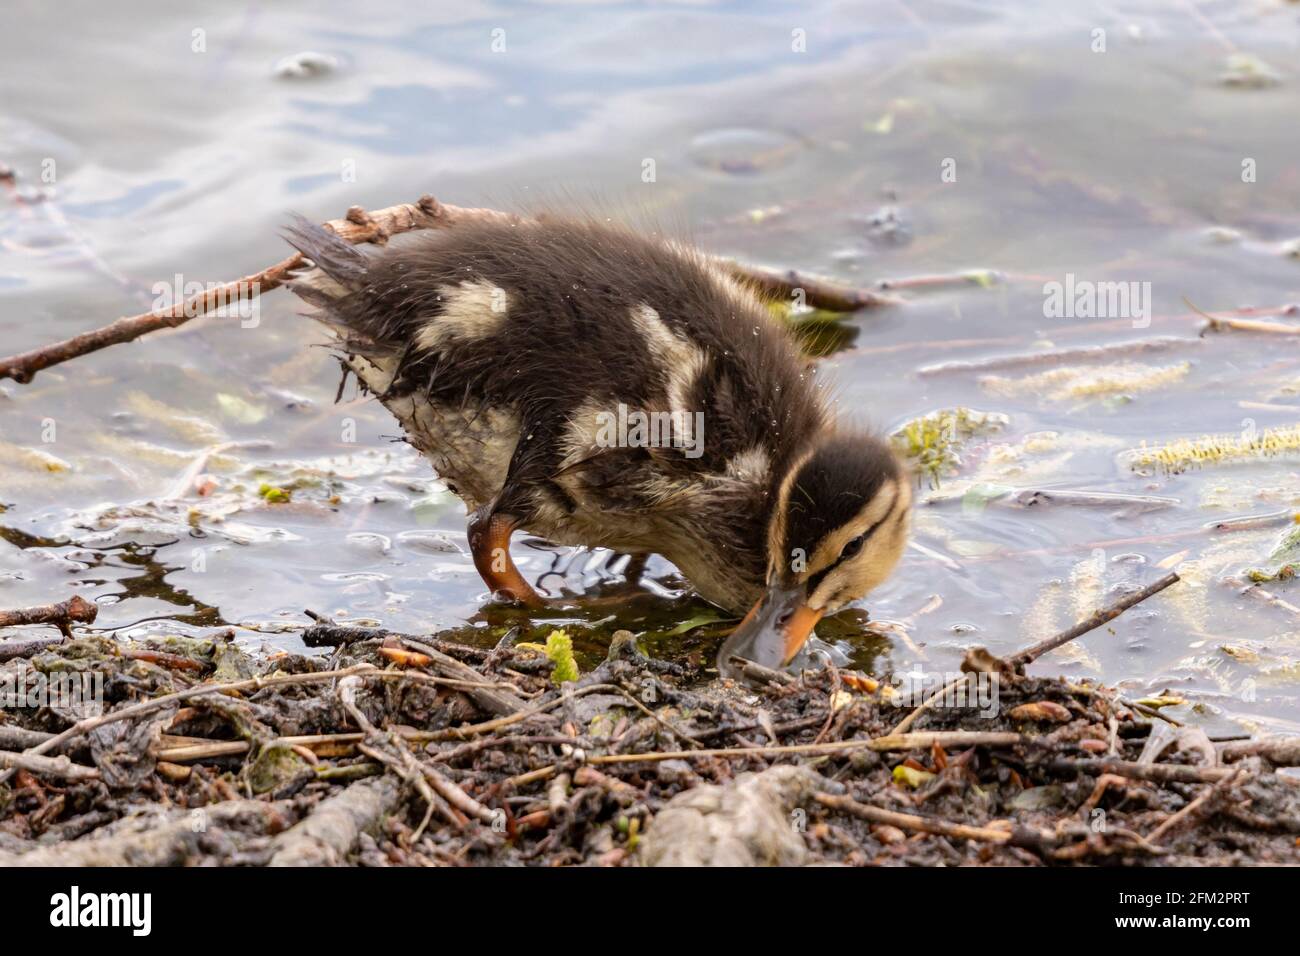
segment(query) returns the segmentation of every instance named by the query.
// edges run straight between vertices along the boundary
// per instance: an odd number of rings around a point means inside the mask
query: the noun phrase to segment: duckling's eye
[[[866,537],[865,533],[849,541],[842,550],[841,555],[841,560],[853,557],[860,552]]]

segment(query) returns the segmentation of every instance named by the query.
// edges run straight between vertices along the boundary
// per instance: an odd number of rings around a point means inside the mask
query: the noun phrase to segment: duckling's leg
[[[492,502],[474,511],[468,525],[468,540],[475,566],[483,580],[494,594],[502,594],[529,607],[538,608],[544,606],[543,600],[515,566],[509,551],[509,538],[517,526],[516,520],[505,514],[494,512]]]

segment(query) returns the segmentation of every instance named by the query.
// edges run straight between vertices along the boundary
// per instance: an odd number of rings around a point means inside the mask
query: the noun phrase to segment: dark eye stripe
[[[891,503],[891,508],[885,515],[870,526],[860,537],[863,545],[887,522],[896,517],[900,510],[899,505],[903,500],[903,495],[896,495],[895,501]],[[834,567],[846,560],[854,555],[846,555],[842,551],[839,559],[835,562]],[[854,554],[861,550],[860,546]]]
[[[887,513],[869,527],[860,537],[864,545],[881,527],[906,513],[907,507],[903,504],[904,498],[903,494],[898,494]],[[840,556],[828,566],[810,576],[806,585],[806,592],[811,595],[830,572],[854,555],[845,555],[842,551]]]

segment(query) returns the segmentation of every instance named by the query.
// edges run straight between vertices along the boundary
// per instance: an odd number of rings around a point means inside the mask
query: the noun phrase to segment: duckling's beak
[[[806,592],[803,586],[786,587],[778,583],[771,586],[768,591],[749,612],[725,642],[718,656],[718,669],[721,676],[738,677],[737,669],[731,662],[731,657],[739,657],[772,669],[779,669],[788,665],[811,634],[823,611],[811,608],[806,602]]]

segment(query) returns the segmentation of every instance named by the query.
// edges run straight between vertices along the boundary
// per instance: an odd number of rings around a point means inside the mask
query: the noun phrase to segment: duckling
[[[677,566],[701,597],[744,618],[719,652],[719,671],[731,675],[733,655],[771,667],[787,666],[824,615],[866,595],[892,572],[906,544],[912,484],[889,444],[872,434],[839,426],[794,341],[755,293],[690,246],[594,221],[557,219],[471,224],[399,237],[383,248],[356,248],[319,226],[297,218],[285,236],[315,267],[290,285],[335,332],[342,362],[393,413],[409,439],[468,508],[468,542],[477,571],[493,594],[534,607],[544,601],[510,559],[509,538],[518,529],[564,546],[603,547],[634,555],[660,554]]]

